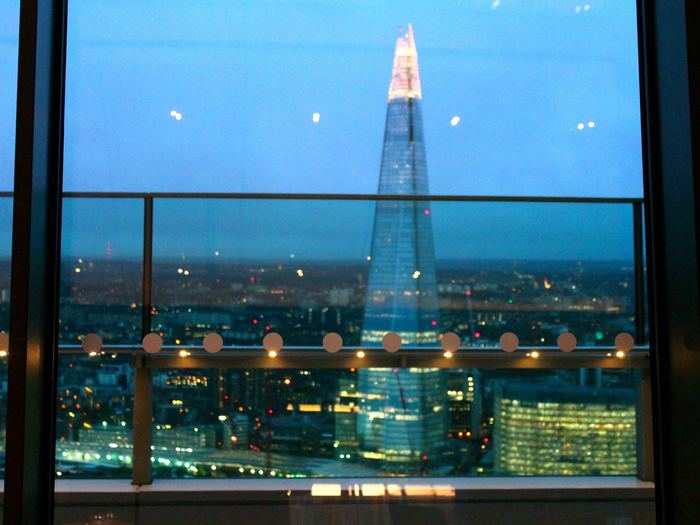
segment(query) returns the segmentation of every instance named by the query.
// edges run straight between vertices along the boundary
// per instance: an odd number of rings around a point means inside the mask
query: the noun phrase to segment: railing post
[[[144,355],[135,355],[134,360],[134,371],[135,375],[134,386],[133,415],[133,429],[132,433],[133,443],[132,470],[132,484],[137,485],[151,484],[152,480],[151,465],[151,435],[152,413],[152,397],[151,370],[147,363],[148,357]]]
[[[640,377],[638,397],[636,425],[637,459],[637,477],[643,481],[654,481],[653,431],[652,385],[649,367],[645,367],[640,370]]]
[[[151,370],[148,364],[148,357],[142,350],[138,350],[134,358],[134,387],[132,433],[133,448],[132,461],[132,484],[137,485],[151,484],[152,480],[151,461],[152,394]],[[152,288],[152,251],[153,229],[153,199],[151,195],[144,197],[143,250],[142,283],[142,337],[151,332]]]
[[[151,330],[152,289],[152,256],[153,234],[153,197],[149,195],[144,198],[143,248],[142,277],[142,336],[148,334]]]
[[[641,201],[632,203],[633,219],[633,231],[634,299],[635,329],[635,339],[638,345],[647,342],[646,328],[645,277],[643,223],[643,205]]]

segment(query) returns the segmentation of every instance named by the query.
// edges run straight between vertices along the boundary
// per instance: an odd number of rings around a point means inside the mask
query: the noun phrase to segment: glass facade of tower
[[[431,209],[429,203],[415,200],[379,200],[376,204],[366,302],[362,332],[362,346],[380,346],[383,338],[388,332],[398,333],[404,346],[437,345],[439,317]],[[400,472],[402,463],[408,472],[415,472],[417,466],[438,462],[446,445],[447,407],[444,396],[446,385],[446,373],[436,369],[386,369],[370,368],[359,372],[360,409],[357,420],[360,458],[381,461],[393,472]],[[388,103],[378,189],[380,195],[414,196],[429,194],[427,167],[420,101],[421,91],[417,54],[412,27],[397,40]]]
[[[594,387],[585,385],[556,387],[521,383],[501,383],[496,390],[494,409],[495,417],[494,447],[496,472],[506,475],[634,475],[636,471],[636,416],[634,392],[629,389]]]

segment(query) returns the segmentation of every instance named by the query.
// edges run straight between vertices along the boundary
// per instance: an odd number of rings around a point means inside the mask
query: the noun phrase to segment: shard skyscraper
[[[379,195],[397,195],[397,200],[378,200],[376,204],[367,293],[362,333],[362,345],[366,347],[380,347],[385,333],[394,332],[400,334],[403,346],[434,346],[438,344],[439,316],[431,210],[429,201],[410,200],[410,196],[429,194],[426,156],[423,132],[421,106],[422,94],[417,52],[413,30],[409,24],[407,31],[397,39],[388,96],[388,103],[378,189]],[[445,374],[437,369],[384,369],[370,368],[359,371],[360,410],[358,414],[358,437],[361,458],[381,462],[385,470],[401,473],[415,471],[418,465],[431,466],[437,461],[446,439]]]

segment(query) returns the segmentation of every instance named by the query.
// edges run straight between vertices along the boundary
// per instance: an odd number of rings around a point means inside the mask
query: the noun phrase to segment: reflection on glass
[[[374,201],[156,199],[154,223],[154,329],[163,333],[166,343],[198,344],[206,333],[217,330],[228,345],[258,345],[266,332],[275,331],[283,335],[286,345],[319,347],[326,332],[339,332],[347,346],[370,344],[362,336],[367,320],[366,310],[370,268],[382,275],[372,258]],[[437,333],[455,331],[467,346],[497,347],[500,336],[507,331],[515,332],[523,345],[556,345],[557,336],[568,330],[576,335],[579,346],[610,345],[619,331],[634,332],[634,284],[631,204],[478,202],[430,202],[434,244],[438,313],[426,320]],[[402,265],[407,277],[394,282],[412,284],[425,277],[409,264]],[[391,290],[394,294],[416,293],[420,286]],[[391,325],[386,324],[378,340]]]
[[[503,371],[466,369],[443,370],[442,379],[413,397],[415,385],[405,381],[395,393],[387,384],[367,390],[357,370],[173,370],[158,371],[154,376],[153,462],[155,477],[362,477],[407,475],[422,476],[632,475],[636,470],[636,372],[604,370]],[[407,369],[393,375],[395,380],[413,375],[416,382],[429,370]],[[390,371],[373,369],[384,379]]]
[[[135,343],[141,339],[141,291],[143,236],[143,201],[136,199],[88,199],[66,198],[63,205],[62,253],[60,291],[60,341],[66,344],[78,344],[84,335],[92,332],[99,333],[105,343]]]

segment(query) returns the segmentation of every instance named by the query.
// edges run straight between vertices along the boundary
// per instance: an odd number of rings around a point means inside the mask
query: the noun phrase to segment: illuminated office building
[[[427,201],[399,200],[380,200],[376,203],[367,294],[362,333],[362,346],[380,347],[386,332],[398,332],[405,346],[437,345],[439,319],[434,250],[430,205]],[[435,461],[446,439],[445,381],[444,373],[438,370],[406,369],[399,370],[370,369],[359,372],[360,410],[358,414],[358,437],[361,459],[382,461],[390,471],[415,470],[417,465]],[[409,24],[408,31],[397,39],[390,85],[378,189],[380,195],[412,196],[429,194],[421,109],[422,92],[413,29]]]
[[[505,475],[634,475],[636,471],[636,415],[634,390],[622,388],[595,388],[588,386],[563,386],[511,383],[499,385],[495,397],[495,429],[494,434],[495,468],[497,473]]]

